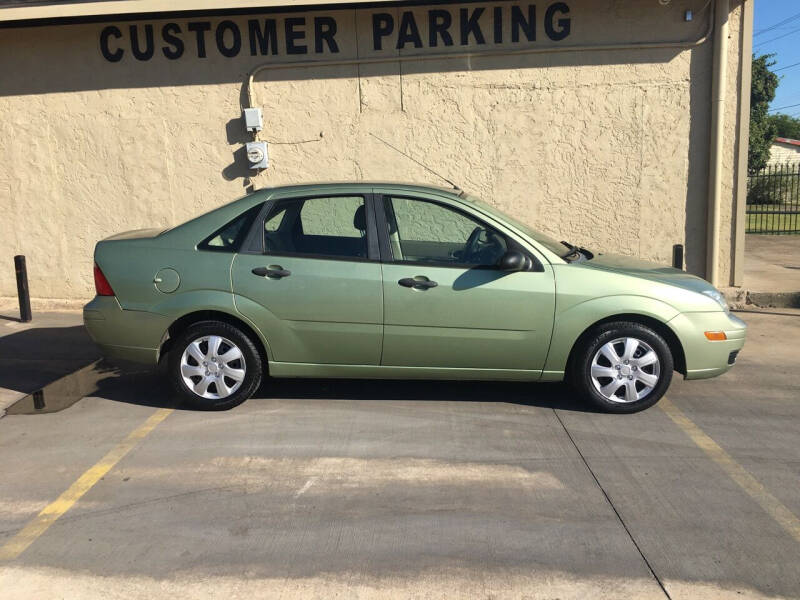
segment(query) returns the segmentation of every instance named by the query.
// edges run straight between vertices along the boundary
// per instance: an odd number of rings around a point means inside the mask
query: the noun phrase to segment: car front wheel
[[[571,366],[570,380],[573,385],[585,398],[603,411],[615,413],[634,413],[654,405],[664,394],[670,385],[674,366],[673,358],[667,343],[656,331],[642,324],[630,322],[614,322],[599,326],[585,338]]]
[[[204,321],[192,325],[177,337],[170,351],[168,371],[171,382],[180,397],[191,406],[208,410],[223,410],[231,408],[245,401],[257,390],[262,378],[262,362],[258,351],[250,337],[232,325],[217,321]]]

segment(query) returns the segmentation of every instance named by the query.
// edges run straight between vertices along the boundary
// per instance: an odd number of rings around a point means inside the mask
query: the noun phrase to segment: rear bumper
[[[159,349],[165,333],[169,326],[169,319],[163,315],[142,311],[123,310],[114,296],[97,296],[84,307],[83,314],[85,327],[104,355],[110,358],[148,364],[157,364],[159,357]]]
[[[704,379],[722,375],[733,367],[736,359],[745,342],[747,325],[735,315],[721,311],[714,312],[682,313],[670,321],[669,325],[677,335],[683,347],[686,361],[686,379]],[[705,336],[705,331],[724,331],[727,339],[722,341],[709,341]]]

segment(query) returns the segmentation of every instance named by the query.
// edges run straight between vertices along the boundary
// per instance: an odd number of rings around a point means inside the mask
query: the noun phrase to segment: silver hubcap
[[[594,355],[591,366],[591,376],[594,386],[604,397],[613,402],[628,403],[643,399],[649,395],[660,379],[660,362],[657,355],[651,346],[641,340],[629,337],[616,339],[605,344]]]
[[[237,391],[245,378],[246,366],[242,352],[234,343],[224,337],[211,335],[198,338],[191,342],[183,352],[180,365],[181,375],[186,386],[199,396],[209,399],[221,399],[229,396]]]

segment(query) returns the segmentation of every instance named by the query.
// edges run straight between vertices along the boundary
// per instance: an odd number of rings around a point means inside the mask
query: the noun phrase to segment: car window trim
[[[373,204],[375,217],[377,225],[380,257],[381,262],[386,263],[396,262],[393,257],[388,232],[388,220],[385,211],[385,205],[384,198],[388,196],[381,194],[373,194]]]
[[[269,198],[262,205],[261,211],[253,222],[246,238],[240,249],[240,254],[263,254],[263,233],[260,240],[258,234],[259,228],[263,231],[265,218],[268,215],[275,203],[275,199]]]
[[[367,240],[368,258],[370,261],[381,262],[381,254],[379,246],[379,240],[377,223],[376,218],[375,202],[373,193],[364,194],[365,198],[365,215],[367,227]]]
[[[445,202],[426,197],[415,196],[407,193],[391,194],[383,192],[373,194],[376,208],[380,249],[382,262],[401,265],[459,269],[500,270],[496,265],[479,265],[464,263],[450,263],[426,261],[416,261],[396,260],[393,255],[388,232],[388,220],[385,208],[385,200],[393,198],[399,198],[436,204],[456,212],[502,235],[507,245],[507,250],[519,251],[532,260],[532,267],[527,271],[532,272],[543,272],[544,268],[540,259],[534,255],[517,240],[507,233],[488,223],[483,219],[469,212]]]
[[[372,192],[352,191],[354,192],[316,193],[306,193],[296,196],[283,196],[267,200],[255,220],[241,248],[241,253],[280,257],[303,258],[309,258],[317,260],[333,260],[349,262],[380,262],[380,253],[378,247],[378,233],[375,221],[375,212]],[[367,257],[338,256],[325,254],[313,254],[284,252],[280,253],[273,252],[267,253],[264,242],[265,222],[277,203],[285,201],[296,202],[319,198],[336,198],[338,197],[359,197],[363,199],[365,210],[365,217],[367,226],[366,235]]]

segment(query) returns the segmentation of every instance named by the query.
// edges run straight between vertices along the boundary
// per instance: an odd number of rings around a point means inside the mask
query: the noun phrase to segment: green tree
[[[775,54],[768,54],[757,57],[753,56],[752,71],[750,122],[750,139],[748,151],[748,167],[751,172],[763,169],[769,160],[770,147],[776,135],[777,130],[775,124],[769,117],[768,113],[769,105],[774,98],[779,81],[778,76],[769,69],[776,63],[772,59]]]
[[[800,119],[784,114],[780,113],[769,116],[769,121],[774,124],[776,131],[776,137],[780,137],[792,139],[800,139]]]

